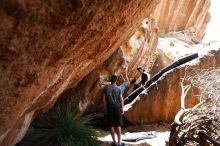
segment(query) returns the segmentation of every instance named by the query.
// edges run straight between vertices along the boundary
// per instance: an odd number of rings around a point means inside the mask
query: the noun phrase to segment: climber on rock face
[[[141,84],[144,85],[150,78],[150,74],[146,72],[146,70],[141,67],[138,67],[137,69],[141,74]]]
[[[122,83],[118,85],[118,87],[121,91],[122,95],[124,94],[125,90],[133,86],[136,82],[136,78],[129,78],[128,75],[128,68],[126,65],[125,70],[125,76],[121,74],[121,75],[123,82]],[[101,82],[102,85],[109,85],[112,83],[108,82]]]
[[[111,80],[111,84],[106,86],[105,85],[104,92],[105,96],[103,99],[105,110],[107,114],[107,118],[109,127],[110,127],[110,131],[113,141],[112,145],[115,146],[117,146],[117,144],[115,138],[115,131],[118,139],[118,146],[123,146],[122,145],[121,140],[121,127],[123,123],[122,115],[124,111],[123,112],[124,102],[123,97],[121,91],[116,84],[117,78],[117,76],[116,75],[112,75]]]
[[[128,68],[126,65],[125,72],[125,78],[121,73],[122,80],[123,78],[123,83],[118,86],[120,89],[122,93],[123,95],[125,91],[128,87],[129,88],[136,83],[136,78],[130,78],[129,80],[128,75]]]

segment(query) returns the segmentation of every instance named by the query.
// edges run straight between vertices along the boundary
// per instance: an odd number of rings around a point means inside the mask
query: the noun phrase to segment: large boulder
[[[150,70],[151,66],[152,66],[152,62],[155,62],[157,56],[156,53],[157,42],[158,38],[158,34],[157,27],[153,20],[154,19],[145,19],[139,28],[126,43],[121,46],[119,50],[115,52],[112,56],[101,65],[95,69],[89,74],[78,84],[76,88],[74,88],[75,92],[70,96],[69,96],[79,108],[81,112],[85,110],[90,113],[99,109],[102,108],[102,100],[103,94],[102,90],[104,86],[99,83],[109,82],[112,74],[116,74],[120,77],[121,74],[125,75],[125,64],[129,65],[128,66],[128,74],[129,78],[138,78],[140,75],[136,68],[141,65]],[[147,20],[151,25],[147,28],[144,27],[144,24]],[[120,84],[124,81],[120,78],[118,84]],[[124,95],[126,96],[126,92]]]
[[[101,64],[113,54],[123,42],[127,41],[135,31],[141,21],[151,13],[159,0],[130,0],[110,1],[68,0],[60,1],[56,0],[50,1],[36,0],[32,1],[28,0],[2,0],[0,3],[0,14],[1,18],[0,31],[0,42],[1,46],[0,53],[0,121],[0,145],[5,146],[9,146],[13,145],[21,139],[24,134],[34,115],[41,110],[47,110],[54,104],[60,94],[69,88],[74,86],[95,68]]]
[[[159,18],[155,20],[163,31],[163,23],[166,27],[169,21],[162,21],[164,17],[165,12],[154,8],[161,0],[135,0],[99,1],[79,0],[49,1],[37,0],[33,1],[25,0],[1,0],[0,5],[0,14],[1,18],[0,31],[0,101],[0,145],[7,146],[13,145],[21,139],[26,132],[27,128],[35,115],[47,110],[53,106],[58,97],[62,97],[61,94],[70,93],[80,110],[84,111],[90,103],[94,101],[101,91],[101,87],[98,83],[100,79],[106,78],[112,73],[121,73],[124,59],[128,64],[130,69],[129,76],[139,76],[135,68],[140,65],[150,70],[153,66],[157,55],[155,52],[157,44],[158,34],[158,29],[152,18],[147,16],[153,14],[153,10],[157,11],[162,14],[153,16],[160,16],[162,23],[158,23]],[[179,31],[185,28],[192,27],[196,29],[196,33],[202,31],[197,35],[202,36],[207,23],[206,18],[209,1],[196,1],[195,8],[196,13],[190,17],[188,27],[178,27],[171,25],[171,29],[166,29],[165,33],[171,30]],[[188,13],[182,5],[188,6],[189,3],[178,3],[178,11],[184,10],[183,14]],[[141,20],[148,21],[148,26],[140,26]],[[198,15],[201,20],[196,15],[201,8],[205,10],[202,15]],[[178,18],[180,13],[176,13],[173,17]],[[186,19],[184,22],[188,22],[188,17],[180,17]],[[113,58],[117,65],[111,64]]]
[[[156,25],[153,20],[154,19],[146,18],[137,30],[126,43],[121,46],[117,51],[112,54],[110,58],[103,63],[97,67],[79,82],[76,87],[69,88],[69,89],[61,94],[57,104],[66,104],[66,102],[70,102],[74,104],[80,112],[90,113],[99,111],[103,109],[102,99],[103,95],[103,90],[104,85],[101,83],[109,83],[111,75],[114,74],[118,75],[119,79],[118,84],[120,84],[124,81],[120,78],[120,74],[125,74],[125,63],[128,67],[128,75],[130,78],[134,77],[138,78],[139,76],[138,72],[136,68],[141,64],[145,67],[149,69],[151,68],[152,64],[155,60],[157,58],[156,51],[158,36],[158,29]],[[146,21],[150,24],[148,27],[145,27]]]
[[[153,74],[160,69],[172,61],[172,58],[166,60],[161,49],[156,49],[158,41],[158,35],[165,37],[177,38],[181,40],[187,42],[183,45],[188,45],[201,42],[202,39],[205,32],[205,29],[209,21],[209,15],[208,10],[210,6],[210,0],[196,1],[191,2],[189,1],[172,1],[162,0],[157,6],[151,16],[143,20],[142,24],[137,31],[133,34],[131,38],[123,44],[120,48],[122,50],[122,54],[115,53],[114,55],[119,57],[113,57],[114,59],[119,60],[123,60],[128,64],[129,68],[129,77],[139,77],[139,74],[136,69],[137,66],[141,66]],[[89,82],[84,80],[79,84],[77,94],[73,93],[72,98],[75,99],[75,97],[82,99],[77,102],[83,111],[88,105],[92,104],[96,107],[101,104],[100,101],[97,103],[93,100],[99,100],[101,95],[100,88],[98,84],[98,80],[107,80],[111,74],[120,74],[122,70],[123,63],[121,61],[121,66],[117,66],[119,65],[111,59],[106,62],[113,62],[108,65],[104,64],[95,69],[91,74],[98,73],[95,75],[89,75],[85,78],[88,79],[92,78],[95,80]],[[153,64],[159,64],[155,62],[156,59],[163,61],[164,66],[159,67]],[[93,111],[90,107],[88,110]],[[202,9],[202,13],[197,13],[201,11]],[[156,71],[155,68],[159,68]],[[187,13],[190,11],[191,13]],[[167,34],[167,32],[171,32]],[[117,69],[116,71],[115,66]],[[120,84],[121,82],[117,83]]]
[[[199,45],[190,46],[184,46],[185,43],[174,39],[164,38],[159,41],[160,44],[158,50],[159,49],[163,57],[159,57],[155,63],[154,70],[156,72],[162,68],[168,63],[176,60],[180,57],[191,53],[200,52],[199,59],[197,59],[179,67],[167,73],[163,76],[154,84],[144,91],[130,104],[126,106],[125,118],[132,124],[144,124],[148,123],[165,121],[168,122],[172,122],[176,114],[180,109],[181,84],[181,79],[183,79],[186,72],[186,70],[189,74],[191,70],[215,68],[220,66],[220,60],[219,62],[220,54],[220,42],[215,43]],[[192,107],[197,104],[199,100],[196,95],[198,95],[199,91],[196,87],[192,87],[189,91],[186,97],[185,102],[185,107]],[[165,61],[162,60],[165,58]],[[169,45],[172,44],[172,46]]]

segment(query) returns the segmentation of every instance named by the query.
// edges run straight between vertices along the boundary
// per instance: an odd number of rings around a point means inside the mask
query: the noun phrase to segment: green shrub
[[[97,139],[97,132],[89,126],[92,117],[90,116],[84,116],[77,114],[73,107],[69,105],[64,108],[56,108],[55,110],[48,112],[42,116],[36,121],[38,122],[33,123],[34,130],[24,138],[23,143],[22,145],[43,146],[99,146],[100,144],[98,140]]]

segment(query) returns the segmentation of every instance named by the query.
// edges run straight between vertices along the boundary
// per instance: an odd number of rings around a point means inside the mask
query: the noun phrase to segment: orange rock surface
[[[130,123],[135,124],[143,124],[155,122],[172,122],[176,114],[180,109],[181,85],[181,79],[183,79],[185,74],[190,72],[190,70],[207,69],[220,66],[220,60],[219,62],[220,54],[220,43],[214,43],[210,45],[203,45],[191,46],[190,48],[186,47],[182,47],[186,52],[180,50],[179,47],[183,42],[174,39],[168,40],[170,39],[162,39],[166,44],[161,44],[161,47],[163,47],[163,53],[161,49],[161,54],[155,63],[155,65],[153,68],[155,72],[161,68],[165,67],[167,62],[171,62],[174,58],[171,57],[174,53],[176,57],[186,54],[201,51],[200,58],[194,61],[190,62],[175,69],[168,73],[162,77],[154,84],[150,86],[148,90],[143,91],[139,96],[136,101],[127,107],[126,109],[129,108],[125,113],[125,117]],[[189,91],[186,97],[185,102],[186,107],[192,107],[197,104],[199,100],[197,96],[199,94],[199,90],[193,86]],[[169,46],[170,42],[173,42],[173,47]],[[165,47],[169,47],[166,51]],[[177,53],[179,49],[180,54]],[[188,69],[186,73],[186,68]]]
[[[82,1],[76,0],[70,0],[60,1],[56,0],[50,1],[37,0],[33,1],[25,0],[2,0],[0,3],[0,15],[1,19],[0,30],[0,42],[1,46],[0,53],[0,101],[0,146],[9,146],[13,145],[21,139],[36,112],[40,110],[46,110],[54,104],[58,96],[71,86],[75,86],[84,77],[95,68],[111,56],[118,48],[123,43],[132,35],[142,20],[152,12],[159,0],[148,0],[92,1],[86,0]]]
[[[191,32],[195,33],[195,35],[201,38],[204,36],[207,25],[210,19],[210,15],[208,12],[210,5],[211,0],[184,0],[180,1],[174,0],[161,0],[160,4],[157,6],[152,16],[155,20],[162,34],[170,32],[179,31],[190,29]]]
[[[184,30],[190,28],[198,37],[203,37],[209,16],[207,12],[209,5],[209,0],[193,1],[191,6],[189,6],[189,0],[180,2],[162,0],[159,5],[160,0],[124,0],[108,1],[70,0],[60,1],[56,0],[50,1],[37,0],[33,1],[27,0],[1,0],[0,5],[0,16],[1,20],[0,27],[0,103],[0,146],[11,146],[18,142],[24,135],[31,121],[37,114],[47,110],[53,106],[61,94],[73,98],[73,102],[77,103],[81,111],[94,109],[89,107],[91,102],[94,106],[101,95],[100,79],[106,80],[110,74],[115,73],[120,74],[125,61],[129,67],[129,76],[139,76],[136,70],[136,66],[142,66],[149,70],[154,69],[154,63],[157,58],[156,50],[159,32],[164,33],[175,31]],[[146,26],[146,20],[149,24]]]
[[[84,78],[78,83],[76,87],[71,88],[63,94],[60,98],[65,98],[64,100],[71,97],[71,101],[78,107],[81,112],[85,111],[90,113],[99,109],[102,108],[102,100],[103,94],[102,90],[104,86],[100,83],[105,83],[110,81],[110,77],[113,73],[119,76],[121,74],[125,75],[125,64],[129,65],[128,66],[128,75],[130,78],[135,77],[139,77],[139,75],[136,68],[140,65],[145,67],[150,70],[152,66],[152,62],[154,62],[157,57],[156,51],[158,36],[158,31],[154,31],[158,29],[153,20],[149,18],[150,19],[145,19],[138,29],[126,43],[121,46],[119,50],[118,50],[107,60],[103,64],[99,66],[91,72]],[[143,25],[147,21],[151,24],[147,29]],[[119,79],[118,85],[122,83],[122,79],[120,78]]]

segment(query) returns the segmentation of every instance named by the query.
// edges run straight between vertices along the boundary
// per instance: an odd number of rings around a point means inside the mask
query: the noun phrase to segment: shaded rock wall
[[[210,0],[198,1],[192,1],[193,5],[190,5],[190,1],[170,1],[162,0],[156,8],[151,17],[147,17],[142,23],[138,30],[133,34],[131,38],[120,47],[122,51],[122,57],[118,56],[116,52],[115,55],[119,57],[114,59],[122,60],[121,59],[126,61],[119,66],[113,61],[111,65],[102,65],[86,77],[87,79],[82,81],[77,87],[77,89],[80,90],[72,95],[73,100],[76,99],[79,106],[82,111],[86,108],[88,104],[92,103],[96,100],[100,98],[101,94],[100,92],[101,88],[98,80],[104,81],[102,80],[108,81],[110,74],[119,74],[123,72],[123,64],[127,63],[129,67],[129,77],[140,77],[136,69],[137,66],[141,66],[145,68],[153,74],[173,60],[173,58],[169,58],[166,62],[162,52],[158,53],[156,49],[158,40],[158,32],[163,34],[172,31],[177,31],[184,30],[176,34],[170,35],[170,34],[162,36],[167,37],[173,37],[184,40],[189,43],[196,43],[200,42],[203,35],[200,35],[193,29],[200,30],[200,26],[201,24],[204,28],[201,33],[205,33],[205,29],[208,22],[208,9],[210,4]],[[162,61],[165,61],[163,66],[158,66],[156,71],[154,64],[158,64],[155,62],[156,58]],[[206,21],[199,19],[205,15],[207,15]],[[205,9],[201,14],[199,13],[201,9]],[[172,25],[169,25],[170,19],[172,19]],[[182,21],[187,24],[182,26]],[[187,17],[179,17],[183,15]],[[88,110],[93,111],[93,108]],[[193,14],[189,13],[188,11],[192,12]],[[93,81],[89,80],[91,77]],[[121,84],[120,80],[118,84]],[[82,100],[78,100],[79,97]],[[93,74],[96,72],[96,75]],[[100,105],[101,103],[97,104]]]
[[[140,95],[137,100],[133,103],[132,107],[129,107],[129,111],[125,112],[125,117],[130,123],[135,124],[142,124],[146,123],[166,121],[167,122],[172,122],[176,114],[180,109],[180,104],[181,88],[180,83],[186,72],[186,67],[189,74],[191,69],[207,69],[220,66],[220,60],[219,62],[220,54],[220,43],[216,43],[209,45],[202,45],[194,46],[190,48],[182,48],[183,50],[187,50],[192,53],[199,50],[202,52],[199,60],[190,62],[175,69],[168,73],[163,77],[155,84],[149,87],[148,91],[146,90],[142,93]],[[176,50],[179,50],[178,43],[182,43],[179,41],[177,41],[166,39],[166,43],[173,42],[172,44],[178,48],[175,49],[171,47],[167,48],[170,52],[165,52],[167,51],[162,52],[161,56],[165,56],[165,61],[162,60],[162,57],[157,59],[154,69],[157,70],[157,67],[163,67],[168,59],[168,61],[172,60],[172,56],[169,60],[168,54],[174,50],[173,52],[176,53]],[[185,102],[186,107],[193,107],[198,101],[196,96],[199,92],[196,87],[191,88],[186,97]],[[166,44],[160,46],[167,47]],[[183,55],[183,52],[179,54],[179,56]],[[187,54],[187,52],[184,53]]]
[[[158,6],[156,8],[152,16],[155,20],[156,21],[161,33],[164,34],[169,32],[178,31],[189,29],[189,31],[193,33],[200,38],[204,36],[207,25],[210,19],[210,15],[208,12],[210,5],[211,0],[183,0],[179,1],[175,0],[162,0]]]
[[[156,54],[156,50],[158,35],[157,27],[153,20],[149,18],[150,19],[145,19],[139,28],[129,40],[124,44],[107,60],[103,64],[99,66],[90,73],[81,81],[77,85],[77,86],[68,90],[67,93],[64,93],[64,98],[71,98],[71,102],[75,104],[79,109],[80,111],[91,112],[98,110],[102,108],[102,99],[103,94],[102,90],[104,86],[99,83],[110,82],[110,76],[113,74],[120,76],[120,74],[124,74],[125,70],[124,68],[126,63],[128,66],[128,71],[129,69],[128,76],[131,77],[140,77],[136,69],[140,64],[150,70],[152,66],[152,62],[154,62],[157,56]],[[146,21],[150,22],[148,29],[143,26]],[[120,84],[124,81],[120,77],[118,84]],[[63,98],[63,94],[59,97]],[[68,99],[63,99],[66,100]]]
[[[120,45],[127,40],[132,35],[139,24],[152,11],[159,0],[132,0],[126,1],[122,0],[112,1],[91,1],[87,0],[83,1],[78,0],[52,1],[34,0],[36,1],[22,0],[2,0],[0,3],[0,14],[2,22],[0,25],[0,82],[0,142],[0,146],[9,146],[14,144],[21,139],[27,128],[33,116],[36,111],[48,109],[53,105],[59,95],[70,87],[75,85],[92,70],[102,63],[113,54]]]

